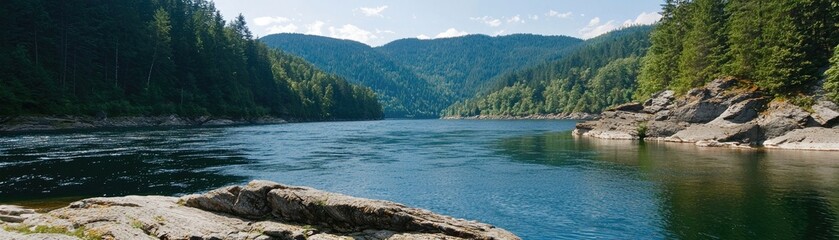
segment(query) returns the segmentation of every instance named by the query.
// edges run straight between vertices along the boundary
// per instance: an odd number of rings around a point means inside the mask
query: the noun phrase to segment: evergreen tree
[[[837,103],[839,103],[839,44],[834,49],[833,55],[830,61],[831,66],[825,73],[825,79],[824,88],[827,93],[828,98]]]
[[[689,28],[682,42],[682,51],[679,59],[678,78],[675,80],[670,88],[679,93],[683,93],[692,88],[703,85],[714,78],[719,76],[720,72],[720,65],[725,62],[726,42],[725,23],[727,19],[724,9],[726,0],[696,0],[686,7],[690,14],[686,16],[686,20],[689,24]]]
[[[758,64],[764,54],[762,47],[764,45],[762,36],[765,23],[765,9],[763,1],[757,0],[730,0],[725,10],[731,14],[728,23],[728,41],[729,49],[728,54],[729,61],[723,66],[723,73],[727,75],[737,77],[743,79],[752,79]]]
[[[679,59],[683,46],[682,42],[687,24],[683,13],[686,9],[687,2],[683,0],[666,0],[662,12],[662,18],[652,33],[650,37],[652,45],[643,60],[642,69],[638,79],[639,85],[637,93],[635,95],[637,99],[644,100],[656,92],[666,89],[678,76]]]

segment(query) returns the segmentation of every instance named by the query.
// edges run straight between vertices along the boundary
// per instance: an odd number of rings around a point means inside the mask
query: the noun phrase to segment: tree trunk
[[[117,39],[116,43],[115,60],[115,77],[114,75],[115,81],[115,88],[118,88],[118,79],[119,61],[119,42]]]
[[[154,50],[153,56],[149,70],[147,78],[146,90],[147,88],[147,91],[150,86],[150,80],[153,69],[156,59],[158,50],[157,45]]]

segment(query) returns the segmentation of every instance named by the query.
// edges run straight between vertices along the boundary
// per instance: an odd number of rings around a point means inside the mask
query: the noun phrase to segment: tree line
[[[270,115],[280,117],[307,120],[346,119],[374,119],[382,117],[382,109],[370,88],[353,85],[339,77],[323,72],[301,59],[269,48],[254,39],[242,15],[226,22],[211,2],[206,0],[84,1],[10,0],[0,2],[0,18],[5,23],[0,26],[0,96],[0,115],[92,115],[105,112],[110,115],[148,115],[177,114],[185,116],[203,116],[210,115],[246,118]]]
[[[834,48],[839,44],[839,2],[827,0],[764,1],[760,0],[668,0],[663,4],[662,19],[651,36],[652,46],[643,60],[643,66],[639,76],[639,88],[636,96],[642,100],[661,90],[670,89],[682,94],[691,88],[701,86],[717,77],[733,77],[744,80],[777,97],[795,97],[804,95],[814,87],[819,87]]]

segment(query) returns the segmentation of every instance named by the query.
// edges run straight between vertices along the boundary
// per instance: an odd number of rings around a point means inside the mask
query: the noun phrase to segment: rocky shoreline
[[[264,117],[248,119],[241,119],[205,116],[192,118],[173,115],[167,116],[151,116],[117,117],[67,116],[32,116],[0,117],[0,132],[52,131],[57,130],[69,130],[88,129],[111,128],[157,127],[195,127],[244,125],[257,124],[275,124],[288,123],[283,119],[272,117]]]
[[[203,194],[190,195],[178,198],[159,196],[133,196],[85,199],[72,203],[66,207],[42,213],[14,206],[0,206],[0,239],[371,239],[520,239],[514,234],[491,225],[446,216],[392,202],[359,198],[302,187],[289,186],[267,181],[256,180],[244,186],[232,186],[220,188]]]
[[[522,116],[500,115],[488,115],[466,116],[467,117],[459,116],[447,116],[441,117],[441,119],[452,120],[594,120],[599,118],[599,115],[595,114],[585,113],[561,113],[559,114],[537,114]]]
[[[811,108],[805,109],[785,101],[776,100],[755,88],[749,88],[734,79],[717,79],[703,87],[690,90],[685,96],[677,97],[673,91],[660,92],[643,103],[628,103],[604,111],[598,120],[578,123],[573,135],[606,139],[636,140],[690,143],[705,147],[725,147],[839,151],[839,105],[829,101],[817,101]]]

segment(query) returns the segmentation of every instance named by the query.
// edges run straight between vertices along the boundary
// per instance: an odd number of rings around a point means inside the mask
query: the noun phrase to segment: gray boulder
[[[641,113],[622,111],[608,111],[601,114],[600,120],[581,123],[577,124],[574,134],[579,135],[605,139],[621,139],[628,140],[641,138],[642,133],[639,132],[651,117],[651,115],[646,113]]]
[[[812,115],[813,119],[817,122],[822,126],[829,127],[836,124],[839,118],[839,106],[831,101],[820,101],[812,107],[814,112]]]
[[[719,123],[723,122],[730,123],[745,123],[750,121],[758,117],[759,113],[765,106],[769,99],[767,98],[752,98],[739,102],[735,103],[729,107],[717,118],[710,123]]]
[[[634,112],[638,112],[645,108],[642,104],[634,102],[630,102],[632,103],[627,103],[620,105],[614,107],[606,111],[621,111]]]
[[[769,104],[769,106],[766,112],[756,120],[757,123],[760,127],[765,139],[772,139],[783,135],[790,131],[807,127],[811,121],[810,114],[799,107],[789,103],[776,101]]]
[[[713,141],[720,142],[727,142],[748,145],[756,144],[759,139],[760,133],[758,125],[751,123],[727,126],[704,124],[691,126],[681,131],[666,139],[667,141],[676,142],[690,142],[694,143],[699,142]]]
[[[413,232],[432,233],[457,238],[480,239],[518,239],[514,234],[490,225],[439,215],[426,210],[407,207],[400,204],[384,201],[358,198],[302,187],[287,186],[267,181],[253,181],[240,190],[235,202],[231,205],[228,197],[218,197],[220,193],[234,193],[227,188],[221,191],[212,191],[208,194],[183,196],[182,200],[186,205],[212,211],[216,211],[254,219],[261,216],[265,219],[276,219],[285,222],[299,223],[320,226],[326,226],[338,233],[350,233],[373,229],[401,232]]]
[[[673,101],[675,100],[675,92],[671,90],[666,90],[668,91],[663,91],[653,95],[649,100],[645,101],[643,105],[644,107],[643,111],[647,113],[655,113],[672,108]]]
[[[686,123],[681,123],[669,121],[651,121],[646,123],[646,127],[645,138],[664,138],[669,137],[687,128],[690,125]]]

